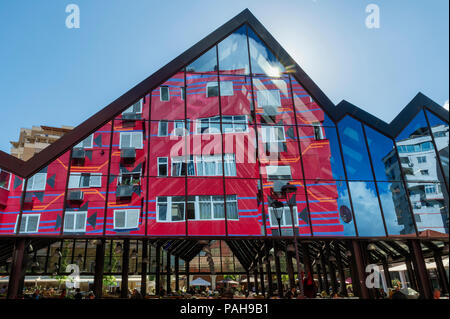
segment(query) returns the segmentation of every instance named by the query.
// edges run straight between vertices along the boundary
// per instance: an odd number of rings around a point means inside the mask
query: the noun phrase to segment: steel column
[[[422,252],[421,245],[419,240],[408,240],[408,244],[410,251],[412,254],[412,259],[417,275],[419,289],[421,294],[423,298],[428,299],[433,299],[432,287],[430,281],[428,271],[426,268],[424,257]]]
[[[13,258],[11,265],[11,270],[9,278],[7,295],[7,299],[15,299],[20,292],[19,291],[20,280],[21,280],[23,270],[23,266],[25,247],[25,238],[20,238],[16,240],[15,245],[14,243]]]
[[[104,267],[105,245],[105,239],[101,239],[97,241],[96,247],[95,268],[94,281],[94,285],[93,292],[96,299],[102,298],[103,292],[103,281]]]
[[[141,273],[141,295],[146,297],[147,293],[147,270],[148,266],[147,259],[149,259],[148,252],[148,239],[144,239],[143,241],[142,252]]]

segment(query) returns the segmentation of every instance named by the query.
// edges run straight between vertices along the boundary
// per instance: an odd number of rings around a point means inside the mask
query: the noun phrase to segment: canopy
[[[228,278],[225,279],[218,282],[221,283],[234,284],[238,284],[240,283],[236,281]]]
[[[207,281],[201,278],[198,278],[190,282],[190,286],[211,286],[210,282]]]

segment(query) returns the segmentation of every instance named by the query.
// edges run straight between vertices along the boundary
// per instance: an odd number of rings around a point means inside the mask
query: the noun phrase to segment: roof
[[[24,178],[30,177],[44,167],[112,119],[181,69],[195,60],[212,47],[244,24],[248,24],[264,43],[274,54],[282,64],[289,67],[291,73],[335,123],[348,114],[392,138],[398,135],[423,107],[429,110],[446,122],[448,122],[449,112],[422,93],[418,93],[413,99],[398,115],[392,122],[388,124],[358,107],[346,101],[342,101],[336,106],[281,46],[276,40],[247,8],[236,16],[137,85],[46,148],[26,161],[14,157],[0,150],[0,168]]]

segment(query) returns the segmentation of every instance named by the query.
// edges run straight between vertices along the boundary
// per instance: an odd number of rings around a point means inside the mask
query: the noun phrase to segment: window
[[[197,176],[222,176],[222,154],[212,155],[197,156],[196,159],[197,172]],[[234,154],[224,154],[225,166],[225,176],[236,176],[236,167],[235,158]]]
[[[23,214],[22,216],[20,228],[20,233],[33,233],[38,232],[38,228],[39,224],[40,216],[39,214]],[[15,231],[17,231],[17,228],[19,220],[19,216],[18,214],[16,222]]]
[[[121,132],[120,135],[120,148],[129,148],[142,149],[143,147],[143,137],[142,132]]]
[[[220,84],[220,92],[221,96],[232,96],[234,95],[233,86],[233,82],[231,81],[221,81]],[[215,97],[219,96],[218,82],[208,82],[207,85],[206,89],[206,93],[207,97]]]
[[[248,131],[247,120],[247,116],[236,116],[228,115],[222,117],[222,125],[224,133],[239,133]],[[221,132],[220,127],[220,117],[218,116],[216,117],[206,118],[197,120],[197,127],[196,129],[198,134],[208,134],[219,133]]]
[[[75,148],[93,148],[93,134],[92,134],[89,136],[81,142],[74,147]]]
[[[280,226],[292,226],[292,218],[290,208],[286,206],[283,209],[282,217],[280,221]],[[269,215],[270,223],[272,227],[278,227],[278,221],[276,217],[274,209],[271,207],[269,207]],[[296,226],[298,226],[298,218],[296,218],[297,214],[297,208],[295,205],[293,208],[293,214],[295,225]]]
[[[67,211],[65,212],[64,221],[64,232],[85,232],[86,230],[86,226],[87,212],[85,211]]]
[[[158,126],[158,136],[168,136],[168,122],[166,121],[159,121]]]
[[[432,146],[433,147],[431,142],[427,141],[419,144],[407,145],[399,145],[398,148],[399,153],[406,153],[419,152],[423,152],[432,150]]]
[[[167,86],[161,86],[160,89],[160,101],[168,101],[170,100],[170,96],[169,87]]]
[[[133,229],[138,228],[139,224],[140,210],[138,209],[127,209],[123,210],[114,210],[114,229]]]
[[[70,189],[79,188],[100,187],[101,187],[102,181],[102,175],[99,173],[71,173],[69,179],[69,183],[68,188]]]
[[[185,196],[175,196],[173,197],[157,197],[157,222],[173,222],[184,221]]]
[[[118,185],[140,185],[141,172],[126,172],[128,173],[121,172],[121,173],[118,177]]]
[[[425,185],[425,193],[428,194],[435,194],[437,192],[436,187],[435,185]]]
[[[266,166],[267,179],[271,181],[276,180],[290,180],[292,179],[290,166]]]
[[[8,190],[9,190],[10,183],[11,177],[11,173],[8,172],[1,169],[0,170],[0,188],[2,188]]]
[[[186,131],[186,135],[188,134],[189,130],[189,123],[188,121],[185,129],[185,125],[184,121],[183,121],[178,120],[174,122],[174,129],[172,133],[175,136],[184,136]]]
[[[421,157],[417,157],[418,164],[419,163],[426,163],[427,161],[427,160],[426,156],[419,156]]]
[[[187,159],[185,156],[175,157],[172,158],[172,176],[185,176],[186,174],[186,167],[187,169],[187,175],[190,176],[195,176],[194,160],[192,155]],[[186,163],[186,158],[187,160],[187,166]]]
[[[262,141],[265,143],[274,143],[285,142],[286,140],[285,136],[284,127],[282,126],[264,126],[261,128],[262,136]]]
[[[168,176],[168,158],[166,157],[159,157],[157,158],[158,168],[158,176]]]
[[[276,108],[281,106],[281,100],[280,91],[278,90],[260,90],[258,91],[257,92],[257,101],[259,108],[271,107],[275,107]]]
[[[47,173],[36,173],[36,174],[29,178],[27,184],[27,191],[41,191],[45,190]]]
[[[181,87],[180,90],[180,95],[182,100],[186,99],[185,98],[186,91],[185,87]]]
[[[429,174],[429,170],[428,169],[426,170],[420,170],[421,175],[428,176]]]
[[[187,214],[189,220],[221,220],[225,219],[225,207],[224,196],[206,195],[202,195],[200,196],[188,196],[187,203],[188,201]],[[157,197],[157,222],[165,222],[184,221],[185,201],[183,196],[176,196],[172,197]],[[236,195],[227,195],[226,199],[227,209],[227,219],[235,220],[239,219],[237,197]]]
[[[123,114],[127,113],[138,114],[142,113],[142,104],[143,100],[142,99],[135,103],[130,107],[121,114]]]
[[[313,122],[312,124],[314,128],[314,134],[315,140],[320,140],[324,139],[322,128],[320,122]]]

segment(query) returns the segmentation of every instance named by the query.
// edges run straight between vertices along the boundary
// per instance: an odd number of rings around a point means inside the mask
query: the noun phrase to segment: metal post
[[[329,242],[326,242],[326,253],[327,263],[329,268],[331,283],[332,289],[332,293],[335,294],[338,292],[336,273],[335,266],[334,268],[334,264],[331,260],[330,262],[331,253],[330,246]]]
[[[382,262],[383,270],[386,282],[388,288],[392,288],[392,281],[389,270],[389,265],[387,259],[383,259]]]
[[[296,219],[294,219],[294,215],[293,206],[288,199],[287,194],[286,192],[285,196],[286,202],[289,203],[289,207],[290,211],[292,224],[294,239],[295,254],[297,267],[297,272],[298,280],[300,295],[302,298],[304,295],[304,291],[301,264],[300,265],[299,251],[297,239],[297,234],[295,230],[295,220],[298,220],[298,216],[295,216]],[[295,281],[294,279],[294,283],[295,285]]]
[[[292,257],[290,253],[286,249],[286,257],[285,255],[286,263],[286,267],[289,279],[290,287],[290,288],[294,288],[295,286],[295,282],[293,266]]]
[[[178,292],[179,290],[179,258],[177,255],[175,258],[175,292]]]
[[[407,268],[407,272],[411,288],[417,291],[418,289],[417,283],[416,280],[415,275],[412,264],[410,256],[407,256],[405,260],[406,268]]]
[[[167,262],[166,263],[166,292],[168,295],[171,291],[171,256],[169,252],[170,251],[167,251],[166,258]]]
[[[364,262],[361,250],[360,243],[356,240],[352,240],[353,254],[352,254],[355,261],[356,269],[356,273],[358,278],[358,282],[354,282],[353,285],[358,285],[358,290],[360,291],[361,295],[360,297],[363,299],[369,299],[369,292],[365,284],[365,278],[366,278]]]
[[[259,255],[258,260],[259,266],[259,270],[261,285],[261,291],[264,297],[266,295],[265,291],[264,276],[264,271],[262,262],[262,258],[261,255]]]
[[[266,240],[265,244],[266,262],[267,260],[266,269],[268,281],[268,293],[269,297],[273,296],[273,284],[272,279],[271,264],[269,258],[270,253],[270,249],[268,245],[269,242],[267,241]]]
[[[144,239],[142,248],[143,246],[141,269],[141,295],[146,297],[147,293],[147,270],[148,266],[147,259],[149,258],[148,253],[148,239]]]
[[[276,271],[277,281],[278,295],[280,298],[283,297],[283,288],[281,274],[281,269],[280,260],[278,254],[279,250],[280,252],[279,245],[277,242],[274,242],[275,261]]]
[[[448,279],[442,260],[442,258],[439,252],[435,250],[434,255],[434,257],[437,269],[438,276],[441,288],[443,294],[447,294],[449,292]]]
[[[317,272],[318,276],[319,288],[320,294],[323,290],[324,292],[324,285],[322,277],[321,267],[319,263],[316,264]]]
[[[185,261],[185,265],[186,279],[186,290],[189,290],[190,280],[190,275],[189,262]]]
[[[156,250],[156,257],[155,255],[156,262],[156,268],[155,273],[156,271],[155,278],[155,294],[159,296],[160,296],[161,292],[160,275],[160,269],[161,261],[160,259],[161,247],[160,243],[157,243]]]
[[[348,296],[346,286],[345,279],[345,274],[339,247],[336,243],[335,246],[335,253],[336,261],[338,269],[339,278],[340,284],[340,288],[339,290],[340,294],[345,295],[343,296]]]
[[[412,259],[417,275],[419,289],[421,294],[423,298],[428,299],[433,299],[432,287],[431,286],[428,271],[425,264],[424,258],[422,252],[421,245],[419,240],[408,240],[409,249],[412,254]]]
[[[329,294],[330,290],[330,288],[328,278],[328,273],[326,267],[327,263],[326,262],[324,253],[322,251],[321,256],[321,264],[323,272],[324,282],[324,288],[326,293]]]
[[[121,298],[128,298],[128,283],[129,263],[129,257],[130,243],[129,239],[124,239],[123,243],[122,268],[122,277],[121,294]]]
[[[258,274],[257,265],[255,265],[254,270],[254,279],[255,293],[258,294],[259,294],[258,276]]]
[[[25,244],[25,238],[21,238],[16,240],[13,252],[13,259],[11,265],[11,270],[9,278],[8,286],[7,299],[15,299],[20,292],[19,291],[20,280],[22,276],[23,262],[24,258]]]
[[[105,241],[105,239],[98,240],[96,247],[95,267],[94,282],[93,292],[96,299],[98,299],[102,298],[103,290],[103,281],[104,265],[105,245]]]
[[[248,269],[246,269],[247,286],[247,291],[246,296],[248,297],[250,290],[251,290],[250,277]]]

